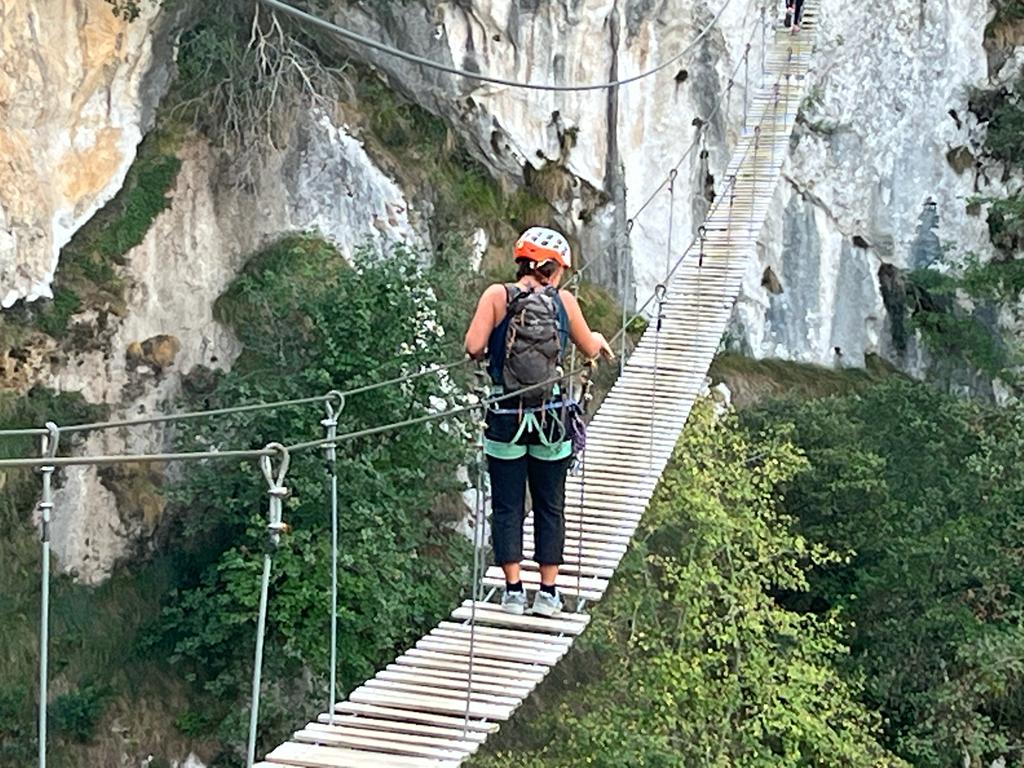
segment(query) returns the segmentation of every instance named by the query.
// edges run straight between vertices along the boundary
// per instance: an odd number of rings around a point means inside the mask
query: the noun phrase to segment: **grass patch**
[[[413,180],[433,197],[435,239],[443,243],[448,230],[483,227],[492,238],[509,239],[528,226],[551,223],[552,211],[543,194],[551,178],[543,172],[531,173],[527,185],[506,191],[491,177],[490,173],[461,146],[444,120],[402,97],[372,73],[354,69],[355,74],[354,89],[360,112],[365,115],[366,125],[375,141],[394,159],[397,173]]]
[[[810,399],[857,392],[891,375],[892,369],[875,356],[869,357],[866,368],[833,369],[811,364],[772,359],[758,360],[734,353],[726,352],[716,357],[708,372],[714,384],[725,383],[731,391],[734,405],[739,408],[747,407],[765,399],[784,397]]]
[[[79,230],[62,250],[57,273],[52,286],[54,298],[20,304],[5,313],[0,320],[5,340],[15,342],[32,329],[38,329],[56,338],[64,337],[70,329],[72,316],[90,307],[119,314],[124,311],[124,284],[118,270],[129,250],[140,244],[157,216],[171,204],[168,194],[176,179],[181,163],[176,154],[182,139],[182,131],[174,126],[152,132],[140,143],[136,158],[128,172],[121,190]]]

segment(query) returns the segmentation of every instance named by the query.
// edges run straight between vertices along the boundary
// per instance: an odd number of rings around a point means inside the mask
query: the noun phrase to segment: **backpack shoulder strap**
[[[519,297],[524,292],[516,283],[506,283],[505,286],[506,291],[507,305],[509,305]]]

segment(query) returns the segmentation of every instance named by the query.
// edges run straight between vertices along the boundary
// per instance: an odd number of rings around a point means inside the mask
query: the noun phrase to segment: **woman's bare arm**
[[[487,288],[481,296],[476,310],[465,337],[465,349],[470,356],[479,360],[485,353],[490,335],[499,321],[499,311],[504,308],[506,297],[506,290],[503,284],[493,284]]]
[[[609,359],[613,358],[614,354],[604,336],[600,333],[590,329],[575,296],[567,290],[561,290],[560,295],[568,316],[570,336],[585,357],[592,358],[602,355]]]

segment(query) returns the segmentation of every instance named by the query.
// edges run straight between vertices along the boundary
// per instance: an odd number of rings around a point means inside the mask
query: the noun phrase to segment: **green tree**
[[[794,446],[774,432],[745,437],[730,417],[716,422],[708,404],[698,405],[607,600],[595,608],[593,621],[557,678],[538,697],[542,702],[487,754],[473,763],[481,768],[513,764],[534,768],[564,766],[675,768],[694,766],[902,766],[875,740],[879,720],[857,702],[860,686],[841,677],[833,666],[847,651],[839,641],[840,626],[834,613],[805,614],[781,607],[776,595],[805,593],[807,568],[837,562],[837,556],[792,531],[792,521],[779,511],[779,484],[791,481],[807,464]]]
[[[810,458],[809,470],[794,476],[786,486],[785,506],[807,538],[853,555],[847,560],[819,565],[811,580],[811,595],[794,596],[789,604],[812,610],[840,609],[847,622],[852,654],[844,665],[849,675],[865,680],[865,701],[885,717],[887,743],[916,766],[987,766],[1000,755],[1016,754],[1024,745],[1024,634],[1021,623],[1024,600],[1024,482],[1020,470],[1024,456],[1024,410],[1000,410],[942,395],[921,384],[894,378],[857,394],[805,402],[775,402],[744,415],[753,433],[771,425],[790,424],[792,440]]]
[[[253,259],[216,306],[218,316],[234,328],[245,350],[230,373],[194,383],[190,406],[216,406],[256,400],[286,399],[374,382],[451,358],[455,341],[444,336],[440,321],[453,309],[440,307],[430,275],[405,249],[361,249],[352,268],[333,247],[313,237],[289,237]],[[340,444],[338,467],[341,514],[341,595],[340,678],[343,691],[358,683],[452,607],[464,585],[467,545],[434,510],[438,496],[461,491],[455,471],[467,458],[467,437],[458,423],[421,425]],[[265,545],[266,483],[252,463],[229,466],[215,463],[188,468],[173,494],[182,522],[173,536],[180,584],[168,599],[160,632],[163,642],[205,692],[205,712],[184,712],[180,722],[217,728],[225,742],[238,746],[243,732],[238,707],[246,698],[252,659],[262,553]],[[296,725],[295,714],[325,704],[327,682],[330,542],[322,452],[306,451],[293,456],[286,484],[293,491],[285,504],[285,519],[294,529],[275,556],[267,640],[263,735],[268,746]],[[255,448],[275,439],[286,444],[319,437],[322,405],[241,414],[181,431],[176,447],[187,450],[224,446]],[[456,388],[436,375],[351,397],[340,416],[339,434],[421,415],[444,400],[454,402]]]

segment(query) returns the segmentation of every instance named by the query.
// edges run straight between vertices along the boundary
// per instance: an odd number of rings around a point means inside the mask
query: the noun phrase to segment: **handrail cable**
[[[657,66],[632,76],[612,81],[573,85],[561,85],[546,83],[529,83],[472,71],[438,62],[389,45],[347,29],[327,20],[278,0],[260,0],[264,4],[312,25],[317,26],[350,41],[407,61],[470,80],[517,88],[561,92],[582,92],[612,89],[644,79],[671,66],[688,54],[715,28],[731,0],[726,0],[715,16],[690,43],[679,52]]]
[[[28,458],[0,459],[0,468],[31,468],[45,466],[62,466],[181,461],[233,458],[238,459],[255,459],[277,455],[276,451],[266,448],[262,449],[128,455],[58,457],[50,459]],[[286,448],[291,453],[317,448],[323,448],[326,444],[353,440],[407,427],[455,416],[520,396],[522,392],[544,387],[582,373],[587,366],[581,365],[572,371],[512,393],[498,395],[478,402],[452,408],[447,410],[342,434],[332,438],[324,438],[292,444]],[[653,292],[633,314],[626,324],[609,340],[609,344],[615,344],[632,322],[643,316],[646,310],[657,298],[657,292]],[[700,235],[695,235],[666,275],[666,283],[675,273],[697,243]],[[705,219],[715,213],[725,197],[724,190],[706,214]],[[731,178],[726,184],[735,184],[735,178]]]
[[[154,424],[167,424],[203,418],[318,403],[331,398],[332,393],[323,395],[214,409],[70,425],[60,427],[61,434],[68,434]],[[701,134],[718,113],[723,105],[723,99],[719,98],[714,108],[706,117],[697,118],[702,121],[697,134],[671,169],[668,175],[629,218],[634,222],[665,187],[672,175],[677,172],[699,142]],[[457,367],[467,362],[463,356],[456,360],[415,373],[342,391],[343,396],[354,395]],[[45,436],[49,432],[44,428],[29,428],[0,429],[0,439],[25,436]],[[331,24],[276,0],[260,0],[265,3],[302,18],[309,16],[312,22]],[[731,90],[740,67],[748,55],[757,28],[755,26],[744,47],[744,56],[730,74],[727,93]],[[575,271],[567,286],[579,281],[583,273],[606,257],[609,252],[604,252]],[[731,0],[727,0],[714,19],[690,45],[690,49],[714,26]],[[676,56],[676,60],[689,51],[685,50]],[[619,84],[633,81],[627,78]],[[572,90],[566,86],[557,90]],[[599,86],[587,86],[593,90]],[[672,60],[660,66],[667,66]]]
[[[97,465],[102,464],[183,461],[231,458],[238,459],[255,459],[277,455],[273,449],[262,449],[128,455],[59,457],[48,459],[32,458],[0,459],[0,468],[30,468],[47,466]],[[583,365],[568,372],[513,393],[498,395],[482,401],[452,408],[447,410],[342,434],[330,439],[324,438],[288,445],[287,450],[292,453],[315,448],[322,448],[329,443],[343,442],[459,415],[519,396],[524,391],[542,387],[581,374],[587,366]],[[625,332],[627,327],[644,314],[647,309],[657,298],[657,289],[633,314],[626,324],[608,341],[613,345]],[[667,274],[665,280],[667,284],[699,241],[701,234],[694,236]],[[704,216],[706,220],[714,214],[726,196],[724,189]],[[767,120],[768,114],[767,110],[762,116],[757,128]],[[750,150],[749,144],[740,159],[740,165]],[[734,175],[727,182],[727,186],[735,184],[737,179]]]
[[[59,427],[60,434],[67,434],[162,423],[172,423],[203,418],[273,409],[290,406],[312,404],[364,393],[395,384],[403,383],[436,373],[442,373],[462,365],[466,365],[468,361],[464,357],[439,365],[433,365],[417,372],[340,391],[332,391],[325,394],[294,399],[247,404],[214,409],[185,412],[109,421],[85,423]],[[47,435],[48,431],[44,428],[20,428],[18,429],[0,430],[0,439],[7,437]]]

